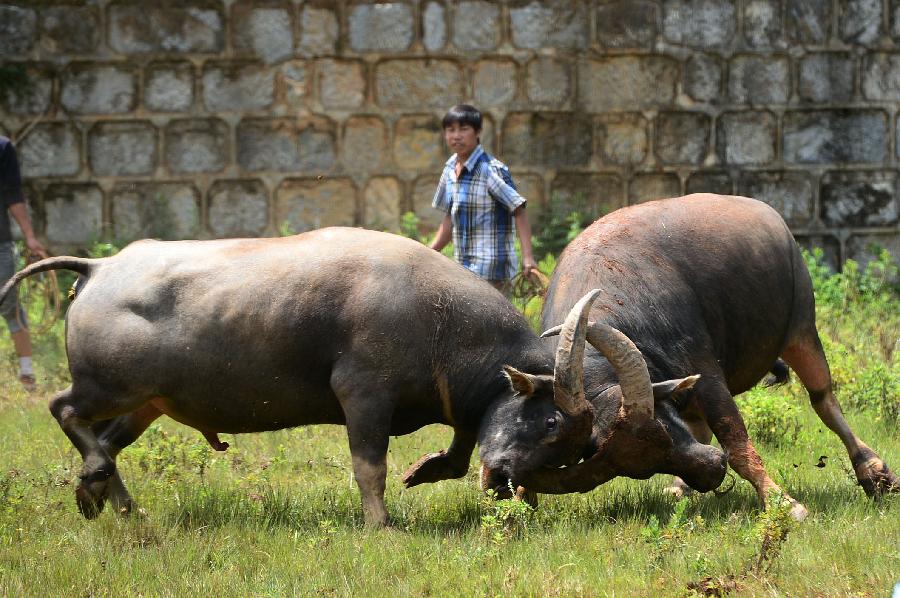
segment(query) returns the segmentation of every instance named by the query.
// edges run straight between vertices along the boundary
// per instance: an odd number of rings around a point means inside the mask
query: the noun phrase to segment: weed
[[[683,548],[686,544],[688,538],[696,531],[703,529],[705,521],[699,514],[692,518],[687,518],[686,511],[689,503],[688,499],[676,502],[671,517],[664,527],[656,515],[650,515],[648,524],[641,529],[640,534],[643,539],[652,546],[655,560],[659,560],[666,554],[675,549]]]
[[[791,515],[792,503],[785,498],[781,492],[772,492],[768,497],[767,503],[768,507],[760,513],[755,530],[756,537],[760,544],[758,552],[749,568],[754,574],[760,574],[768,571],[781,552],[787,539],[789,533],[797,523]]]
[[[524,501],[514,497],[509,499],[498,499],[495,491],[489,489],[484,495],[482,506],[484,512],[481,517],[481,531],[495,549],[501,548],[507,544],[514,538],[521,538],[528,535],[528,524],[534,512],[534,508]],[[513,495],[515,495],[515,489],[511,488]]]
[[[741,413],[750,435],[754,440],[774,446],[784,446],[793,444],[796,440],[800,431],[800,408],[794,397],[778,393],[771,389],[756,387],[736,399]]]

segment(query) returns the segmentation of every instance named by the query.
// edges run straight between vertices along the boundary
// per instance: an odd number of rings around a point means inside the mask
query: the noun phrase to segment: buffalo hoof
[[[804,521],[808,516],[808,511],[803,504],[791,499],[791,507],[790,514],[793,519],[798,522]]]
[[[868,496],[877,497],[885,493],[900,492],[900,480],[888,467],[882,460],[877,457],[872,457],[855,467],[855,471],[858,481]]]
[[[91,520],[95,518],[102,512],[104,505],[104,497],[96,497],[89,492],[84,486],[78,486],[75,491],[76,501],[79,511],[86,519]]]
[[[672,484],[664,489],[663,492],[672,496],[676,500],[680,500],[694,493],[696,491],[679,478],[677,477],[673,479]]]
[[[402,482],[406,488],[410,488],[423,483],[430,483],[457,476],[448,475],[449,464],[447,462],[446,452],[443,450],[437,452],[426,454],[409,467],[402,477]]]

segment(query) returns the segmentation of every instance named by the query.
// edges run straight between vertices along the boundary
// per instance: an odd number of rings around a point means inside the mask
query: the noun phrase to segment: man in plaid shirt
[[[451,108],[442,120],[445,140],[454,153],[445,164],[432,205],[445,213],[431,247],[439,251],[453,238],[455,259],[477,275],[487,280],[507,296],[511,294],[511,281],[517,271],[517,257],[514,250],[514,231],[518,234],[523,260],[522,268],[524,276],[530,276],[537,268],[532,252],[530,226],[526,211],[526,200],[517,192],[507,167],[501,162],[485,152],[480,143],[482,119],[480,112],[470,105],[461,104]]]

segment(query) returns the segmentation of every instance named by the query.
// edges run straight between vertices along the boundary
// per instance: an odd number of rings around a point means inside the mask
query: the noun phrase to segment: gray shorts
[[[0,304],[0,314],[4,318],[11,333],[15,333],[27,327],[27,320],[26,315],[18,301],[18,295],[16,290],[12,290]],[[4,284],[16,272],[16,259],[14,243],[10,242],[0,242],[0,285]]]

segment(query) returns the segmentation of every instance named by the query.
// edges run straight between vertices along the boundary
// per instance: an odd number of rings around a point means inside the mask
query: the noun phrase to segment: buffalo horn
[[[599,289],[594,289],[581,298],[571,310],[560,330],[560,338],[556,355],[554,374],[554,402],[563,413],[572,416],[582,414],[589,405],[585,398],[583,384],[583,362],[588,316],[592,303],[600,293]]]
[[[622,406],[623,414],[630,422],[639,423],[653,417],[654,411],[653,390],[645,360],[640,352],[631,340],[619,330],[600,322],[590,322],[587,327],[586,340],[606,357],[615,370],[618,377],[622,395]],[[564,325],[549,329],[540,336],[546,337],[561,333]]]

